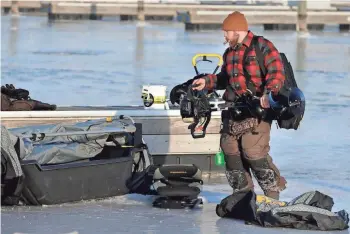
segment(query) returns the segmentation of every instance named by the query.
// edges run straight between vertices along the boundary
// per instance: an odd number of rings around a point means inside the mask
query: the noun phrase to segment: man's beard
[[[226,45],[228,42],[231,48],[232,47],[236,45],[237,45],[238,41],[238,36],[237,38],[232,40],[227,40],[227,38],[223,44]]]

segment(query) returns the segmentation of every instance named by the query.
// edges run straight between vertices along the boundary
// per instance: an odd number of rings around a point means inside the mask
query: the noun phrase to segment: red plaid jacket
[[[266,93],[271,92],[275,95],[282,86],[285,79],[285,73],[282,61],[278,51],[275,47],[272,42],[262,37],[259,37],[258,43],[264,57],[264,64],[266,68],[266,74],[265,79],[261,77],[261,73],[256,55],[255,50],[248,52],[246,61],[245,62],[245,67],[251,78],[252,83],[253,83],[257,93]],[[250,30],[242,42],[233,48],[227,48],[223,55],[223,60],[224,62],[220,72],[216,75],[212,74],[205,76],[206,85],[205,88],[209,90],[217,88],[217,81],[221,79],[228,79],[229,83],[232,87],[236,94],[240,95],[246,92],[247,89],[246,84],[246,80],[244,76],[243,65],[243,58],[245,51],[250,45],[254,35]],[[227,90],[224,95],[224,100],[227,94]],[[265,85],[261,87],[264,81]]]

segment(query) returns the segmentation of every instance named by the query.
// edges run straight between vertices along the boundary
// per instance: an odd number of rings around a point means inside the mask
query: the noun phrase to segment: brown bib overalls
[[[272,161],[272,159],[269,154],[270,146],[269,144],[270,140],[271,122],[262,120],[261,122],[253,118],[248,118],[241,120],[235,121],[225,115],[225,111],[223,111],[222,121],[223,121],[221,133],[220,146],[225,156],[226,168],[226,176],[230,185],[233,189],[233,193],[238,192],[252,190],[254,187],[250,171],[250,169],[263,191],[265,195],[275,199],[279,199],[279,192],[285,189],[286,185],[286,180],[281,176],[279,171]]]

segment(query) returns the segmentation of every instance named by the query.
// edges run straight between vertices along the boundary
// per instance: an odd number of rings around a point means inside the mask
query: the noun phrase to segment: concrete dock
[[[301,13],[300,7],[286,4],[285,1],[267,1],[271,4],[258,5],[260,4],[253,4],[237,5],[237,1],[223,1],[228,4],[215,5],[207,0],[174,0],[170,1],[152,0],[69,0],[58,1],[56,0],[38,1],[1,1],[1,6],[5,13],[17,14],[22,11],[30,12],[37,11],[46,13],[51,20],[68,19],[87,19],[96,20],[112,16],[120,17],[120,20],[175,20],[185,23],[185,30],[193,30],[213,28],[219,27],[226,16],[233,11],[240,11],[245,14],[250,25],[263,25],[265,30],[280,29],[285,29],[298,30],[302,27],[310,29],[322,30],[325,25],[339,25],[339,30],[350,30],[350,1],[333,1],[329,0],[327,4],[316,4],[309,1]]]
[[[246,15],[249,25],[264,25],[264,30],[281,29],[288,29],[297,30],[299,18],[297,11],[290,10],[272,11],[259,11],[253,10],[251,11],[240,11]],[[326,11],[308,11],[306,21],[309,29],[323,29],[324,25],[331,25],[338,24],[341,30],[349,30],[350,20],[350,12]],[[185,23],[187,29],[192,30],[206,28],[211,25],[221,25],[221,24],[230,11],[220,11],[198,10],[190,13],[183,17],[188,19]]]

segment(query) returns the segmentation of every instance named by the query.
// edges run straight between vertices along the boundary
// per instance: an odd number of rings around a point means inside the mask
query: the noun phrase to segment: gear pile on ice
[[[29,95],[29,91],[25,89],[20,88],[16,88],[13,84],[6,84],[2,86],[1,87],[1,111],[26,111],[49,110],[56,110],[58,106],[32,99]]]
[[[344,210],[333,212],[331,210],[334,204],[333,198],[318,191],[313,191],[302,194],[289,202],[278,201],[264,196],[260,196],[251,191],[244,193],[238,193],[234,195],[230,195],[222,200],[220,204],[217,205],[216,210],[217,215],[221,217],[226,217],[244,220],[249,223],[265,227],[277,227],[292,228],[306,230],[320,230],[324,231],[349,229],[349,214]]]
[[[148,195],[156,195],[156,199],[154,200],[153,205],[155,207],[168,209],[168,208],[172,209],[193,208],[200,207],[203,203],[202,199],[198,197],[202,189],[203,182],[202,179],[202,172],[195,164],[165,164],[163,165],[151,165],[141,172],[134,172],[132,177],[127,182],[127,186],[132,194],[133,193]]]

